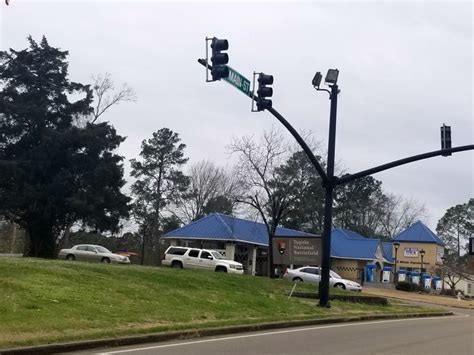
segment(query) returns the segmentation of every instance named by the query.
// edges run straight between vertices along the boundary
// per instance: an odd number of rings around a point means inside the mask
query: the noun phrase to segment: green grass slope
[[[413,308],[408,310],[395,306],[377,307],[361,304],[349,304],[333,301],[331,310],[315,307],[316,300],[288,299],[283,292],[293,285],[287,281],[220,273],[127,265],[110,265],[54,260],[38,260],[23,258],[0,258],[0,348],[21,345],[43,344],[53,342],[101,338],[161,331],[220,326],[293,319],[319,318],[366,313],[383,313],[414,312]],[[310,290],[309,285],[300,285],[299,290]]]

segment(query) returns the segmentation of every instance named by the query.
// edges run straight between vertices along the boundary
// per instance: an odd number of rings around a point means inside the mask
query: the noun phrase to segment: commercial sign
[[[418,248],[404,248],[404,257],[418,257]]]
[[[310,238],[294,237],[275,237],[273,240],[273,258],[274,264],[293,265],[321,265],[321,238],[317,237]]]
[[[250,81],[242,75],[233,69],[231,67],[227,66],[229,70],[229,74],[227,78],[224,78],[224,80],[238,89],[248,96],[250,93]]]

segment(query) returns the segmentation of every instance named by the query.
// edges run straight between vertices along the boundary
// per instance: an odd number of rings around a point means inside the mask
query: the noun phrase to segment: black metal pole
[[[424,289],[423,278],[423,254],[421,254],[421,264],[420,273],[421,285],[422,289]]]
[[[328,177],[319,163],[311,150],[306,143],[298,133],[284,117],[283,117],[275,108],[271,107],[266,110],[274,115],[274,117],[278,119],[283,126],[290,132],[299,144],[308,157],[310,161],[315,168],[322,179],[324,183],[329,183]]]
[[[338,85],[333,85],[331,89],[331,106],[330,111],[329,134],[328,147],[327,170],[328,183],[325,184],[325,210],[322,243],[321,280],[319,286],[319,306],[324,307],[330,307],[329,296],[330,263],[331,243],[332,218],[334,187],[335,187],[334,180],[335,147],[336,139],[337,100],[338,92]]]
[[[444,256],[440,259],[442,259],[442,287],[441,294],[444,294],[445,282],[445,262],[446,258]]]
[[[434,151],[421,154],[413,156],[398,160],[388,163],[353,174],[346,175],[342,177],[337,179],[336,184],[339,185],[367,176],[386,170],[399,166],[417,161],[439,156],[450,153],[465,151],[470,150],[474,150],[474,144],[462,146],[447,149]]]
[[[395,247],[395,258],[394,275],[394,283],[396,283],[397,275],[397,259],[398,247]]]

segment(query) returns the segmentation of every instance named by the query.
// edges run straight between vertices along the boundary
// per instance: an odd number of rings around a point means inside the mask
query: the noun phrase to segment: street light
[[[425,252],[422,248],[420,251],[421,261],[420,275],[421,283],[422,288],[423,286],[423,260],[425,253]]]
[[[322,307],[330,307],[329,298],[330,264],[332,218],[333,208],[334,192],[336,185],[336,180],[334,176],[335,150],[336,135],[337,99],[339,91],[337,82],[339,71],[336,69],[329,69],[324,82],[330,87],[330,90],[319,88],[321,79],[321,75],[318,71],[313,79],[312,84],[317,91],[325,91],[329,93],[330,102],[330,113],[329,132],[326,169],[327,182],[323,185],[325,189],[325,204],[324,221],[322,241],[321,276],[321,280],[319,284],[319,305]]]
[[[397,275],[397,256],[398,250],[400,246],[400,243],[398,242],[394,242],[396,243],[393,243],[395,250],[395,258],[394,275],[394,283],[396,282],[398,278]]]

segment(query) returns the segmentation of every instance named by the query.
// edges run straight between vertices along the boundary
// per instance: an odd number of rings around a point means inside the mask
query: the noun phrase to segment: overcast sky
[[[355,172],[391,161],[440,148],[440,126],[444,123],[451,126],[453,146],[474,144],[473,97],[473,6],[471,2],[352,2],[231,2],[87,1],[42,1],[10,0],[10,6],[0,5],[0,49],[24,49],[28,44],[25,38],[31,34],[38,42],[44,34],[51,45],[69,51],[70,80],[86,83],[91,81],[91,74],[110,72],[116,84],[125,82],[135,89],[139,101],[114,107],[104,119],[113,123],[120,134],[128,136],[119,151],[127,160],[138,157],[141,141],[160,128],[167,127],[179,133],[192,163],[206,158],[222,165],[232,165],[232,158],[226,154],[226,146],[233,137],[252,134],[257,135],[279,123],[268,113],[250,113],[250,100],[225,82],[205,83],[205,69],[195,61],[205,55],[205,36],[214,36],[229,39],[230,66],[251,79],[253,70],[275,75],[273,105],[299,130],[312,130],[317,139],[326,142],[328,131],[329,102],[327,94],[312,89],[311,81],[316,71],[326,72],[330,68],[338,68],[341,93],[339,97],[336,157],[347,172]],[[428,217],[423,221],[433,230],[448,207],[467,202],[474,194],[474,153],[470,151],[417,162],[374,175],[383,182],[384,191],[416,200],[427,207]]]

